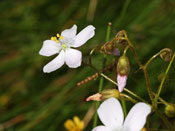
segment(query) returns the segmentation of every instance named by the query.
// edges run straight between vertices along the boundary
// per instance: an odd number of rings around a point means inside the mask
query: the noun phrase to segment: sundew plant
[[[117,33],[115,37],[109,40],[112,23],[108,23],[107,32],[106,43],[100,46],[95,47],[89,52],[88,60],[84,63],[95,71],[95,75],[91,76],[86,79],[82,81],[77,83],[77,86],[81,86],[82,84],[97,78],[95,77],[100,77],[100,79],[97,93],[88,97],[85,101],[105,101],[98,107],[100,103],[96,103],[97,112],[104,126],[97,126],[96,128],[97,120],[96,115],[94,115],[94,127],[93,131],[131,131],[150,130],[154,130],[149,125],[149,119],[151,119],[151,113],[153,116],[154,112],[162,121],[164,125],[167,129],[172,131],[175,129],[172,123],[168,119],[168,117],[175,117],[175,104],[169,102],[164,100],[160,95],[163,88],[164,83],[172,64],[175,57],[175,53],[169,48],[165,48],[161,50],[155,54],[150,58],[144,64],[139,60],[137,52],[135,50],[134,46],[129,39],[126,31],[122,30]],[[73,25],[70,29],[66,29],[62,31],[61,35],[57,34],[57,37],[53,37],[49,40],[44,41],[41,49],[39,52],[40,55],[47,56],[58,54],[51,62],[44,66],[43,72],[49,73],[58,69],[65,63],[71,68],[76,68],[81,66],[82,59],[82,53],[75,49],[70,48],[73,47],[78,47],[84,44],[95,35],[95,26],[90,25],[85,28],[77,34],[77,26]],[[147,95],[149,99],[149,102],[134,92],[126,88],[128,76],[130,71],[130,63],[127,53],[130,49],[138,65],[138,69],[134,72],[142,71],[145,79]],[[163,61],[161,62],[169,62],[168,66],[160,81],[160,84],[157,88],[156,92],[152,91],[148,71],[147,72],[149,65],[159,56]],[[93,117],[87,114],[87,118],[82,121],[76,116],[73,120],[67,120],[64,125],[67,130],[76,131],[76,130],[80,131],[85,129],[89,122]],[[104,68],[104,69],[99,71],[99,69],[93,65],[92,59],[95,51],[101,54],[103,58],[101,62]],[[126,100],[136,104],[131,110],[128,114],[124,122],[124,118],[127,114],[126,103],[125,105]],[[113,68],[115,73],[118,76],[113,80],[104,73]],[[104,79],[113,84],[115,88],[111,88],[105,89],[103,87]],[[165,106],[165,116],[159,110],[159,105],[162,104]],[[107,59],[107,55],[112,55],[111,59]],[[90,112],[95,114],[95,109]],[[120,100],[123,106],[121,106],[118,100]],[[107,61],[112,64],[107,65]],[[147,118],[150,113],[148,121]],[[146,122],[148,123],[145,127]]]
[[[0,131],[106,131],[175,131],[175,43],[174,45],[175,37],[175,0],[155,0],[151,1],[143,0],[138,0],[134,1],[128,0],[91,0],[87,1],[77,0],[73,1],[69,0],[59,1],[40,0],[36,1],[31,0],[14,2],[10,0],[0,1],[0,8],[2,11],[0,25],[1,29],[0,36],[1,49],[0,58]]]

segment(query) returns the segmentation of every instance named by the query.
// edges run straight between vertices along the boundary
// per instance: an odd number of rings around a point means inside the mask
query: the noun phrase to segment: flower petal
[[[68,48],[65,53],[65,57],[66,63],[70,68],[76,68],[80,66],[81,65],[82,57],[82,53],[79,51],[75,49]]]
[[[108,127],[102,126],[98,126],[96,127],[91,131],[111,131]]]
[[[79,129],[83,130],[84,126],[84,122],[79,119],[79,117],[75,116],[74,115],[73,120],[75,124]]]
[[[86,44],[86,40],[87,41],[95,35],[95,30],[94,32],[95,28],[95,27],[91,25],[90,25],[85,28],[79,33],[75,36],[74,41],[74,45],[71,46],[74,47],[78,47],[84,44],[85,42]]]
[[[63,32],[62,30],[61,36],[69,38],[71,38],[75,37],[77,30],[77,26],[75,25],[73,25],[72,28],[64,30]]]
[[[59,53],[60,49],[61,49],[60,44],[55,42],[56,41],[49,40],[45,40],[43,43],[43,45],[39,52],[39,54],[45,56],[49,56],[53,55],[57,53]]]
[[[148,105],[142,102],[138,102],[140,103],[135,104],[132,108],[127,116],[125,121],[124,124],[124,128],[129,131],[140,131],[142,129],[146,122],[146,119],[148,115],[151,111],[151,107]]]
[[[70,119],[66,120],[66,122],[64,123],[64,127],[68,130],[71,130],[76,128],[76,126],[74,122]]]
[[[127,76],[127,75],[122,76],[119,74],[118,73],[117,78],[118,88],[119,92],[122,92],[125,86],[126,86]]]
[[[119,128],[121,128],[121,127],[123,123],[124,116],[123,115],[123,111],[121,106],[118,100],[114,98],[110,98],[106,100],[100,105],[100,106],[97,111],[98,113],[98,115],[103,124],[107,127],[113,130],[115,130]]]
[[[59,55],[46,65],[44,66],[43,70],[45,73],[49,73],[56,70],[62,66],[64,64],[65,60],[65,55],[64,51],[61,51]]]

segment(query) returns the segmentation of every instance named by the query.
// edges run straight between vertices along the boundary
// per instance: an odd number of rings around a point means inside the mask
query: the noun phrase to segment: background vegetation
[[[44,74],[42,70],[43,66],[55,57],[43,57],[38,54],[44,40],[48,39],[66,28],[70,28],[73,24],[77,24],[79,31],[90,24],[96,26],[96,35],[79,49],[83,52],[83,61],[87,61],[88,55],[91,49],[105,43],[106,31],[108,22],[112,22],[111,38],[115,36],[118,31],[122,30],[126,30],[130,39],[134,45],[136,50],[139,55],[139,59],[144,63],[153,55],[163,48],[167,47],[175,51],[175,0],[112,0],[63,0],[19,0],[15,1],[11,0],[1,0],[0,5],[0,38],[0,44],[1,48],[0,55],[0,130],[11,131],[64,131],[64,121],[77,115],[82,119],[94,102],[85,102],[85,99],[98,91],[98,87],[99,79],[91,81],[81,86],[75,86],[78,82],[95,73],[91,68],[84,64],[80,67],[76,69],[70,69],[65,65],[55,72],[48,74]],[[129,50],[128,55],[130,60],[131,68],[127,84],[127,88],[135,92],[144,98],[148,100],[148,95],[146,92],[144,76],[142,72],[135,73],[138,67],[134,59],[133,55]],[[158,57],[149,67],[149,74],[153,91],[156,91],[159,84],[158,76],[165,71],[168,64]],[[166,100],[170,102],[175,102],[175,62],[174,62],[162,91],[161,96]],[[93,56],[93,64],[101,71],[101,60],[103,55],[96,53]],[[161,127],[161,122],[156,115],[151,118],[151,126],[155,128]],[[114,70],[105,74],[116,80],[116,74]],[[105,80],[104,88],[116,88],[112,84]],[[92,122],[91,120],[86,130],[92,129]],[[128,110],[133,104],[127,101]],[[95,10],[95,1],[98,3]],[[162,104],[162,113],[165,107]]]

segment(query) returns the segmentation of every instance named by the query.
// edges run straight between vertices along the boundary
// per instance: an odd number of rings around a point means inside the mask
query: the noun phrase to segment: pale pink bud
[[[127,77],[129,76],[125,75],[121,76],[118,72],[117,78],[118,88],[119,92],[122,92],[123,90],[126,85]]]
[[[88,101],[92,101],[90,100],[97,101],[101,101],[102,94],[98,93],[95,94],[90,96],[85,100]]]

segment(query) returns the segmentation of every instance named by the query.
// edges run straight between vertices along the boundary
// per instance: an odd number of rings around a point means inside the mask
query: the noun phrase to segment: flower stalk
[[[106,42],[108,42],[109,41],[111,29],[112,23],[109,22],[107,28],[106,38]],[[98,92],[101,92],[103,87],[104,79],[103,77],[100,77],[99,85]],[[97,125],[98,117],[96,112],[95,114],[93,123],[93,127],[96,127]],[[103,58],[103,69],[105,67],[106,63],[106,56],[104,53]],[[101,102],[97,102],[96,105],[96,109],[97,109],[100,103]]]

